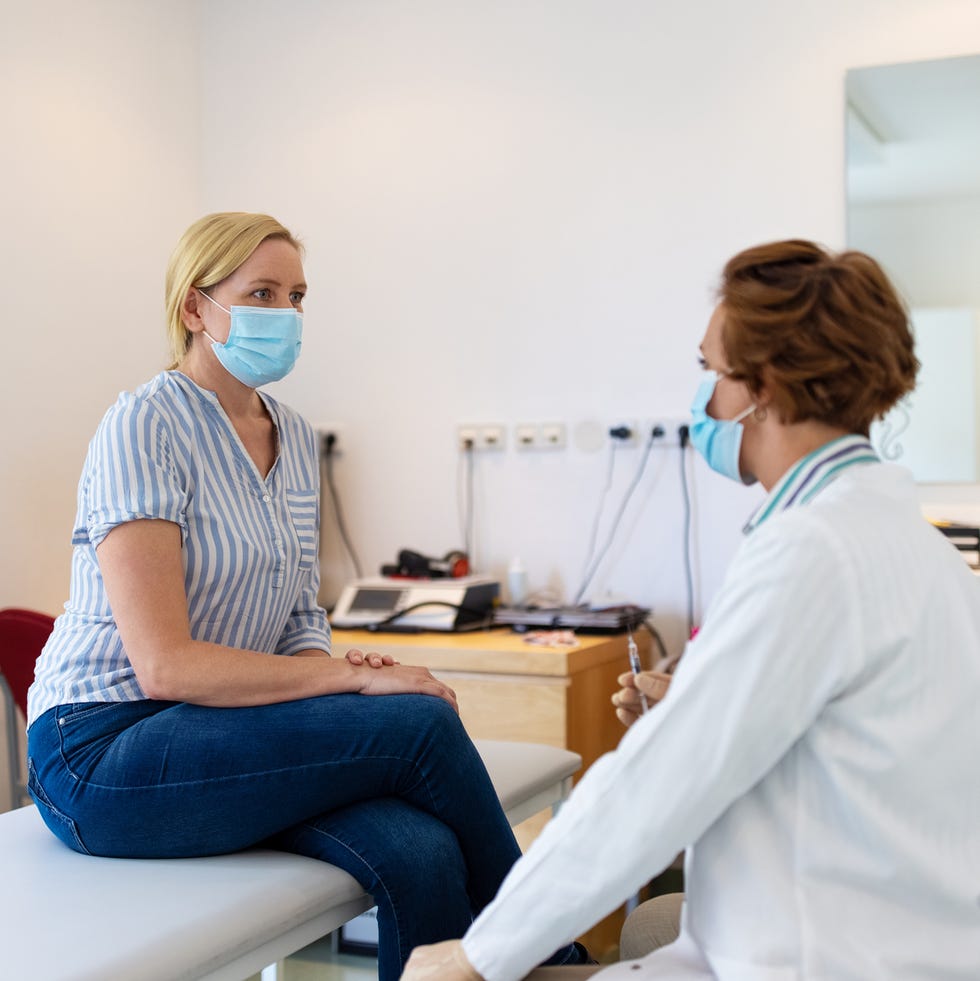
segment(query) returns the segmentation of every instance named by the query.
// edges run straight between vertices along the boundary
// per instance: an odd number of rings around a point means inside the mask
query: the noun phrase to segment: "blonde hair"
[[[192,335],[183,322],[181,314],[183,304],[189,290],[194,287],[202,290],[220,283],[242,265],[262,242],[270,238],[282,238],[303,254],[302,244],[277,220],[265,214],[241,212],[222,212],[208,215],[195,222],[183,234],[169,260],[165,283],[165,304],[168,334],[173,362],[169,367],[175,369],[189,349]]]

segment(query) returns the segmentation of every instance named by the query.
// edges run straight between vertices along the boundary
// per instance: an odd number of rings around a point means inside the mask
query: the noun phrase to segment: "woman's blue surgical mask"
[[[690,434],[692,444],[712,469],[734,480],[749,484],[756,482],[756,477],[743,478],[739,465],[740,448],[744,429],[741,421],[757,407],[754,403],[732,420],[720,420],[708,415],[707,408],[721,375],[714,371],[708,371],[696,393],[691,407],[692,423]]]
[[[224,307],[203,291],[198,291],[230,316],[230,330],[227,340],[222,344],[203,331],[212,342],[212,349],[219,361],[232,376],[248,387],[254,388],[284,378],[292,369],[300,353],[302,338],[302,315],[293,308],[271,308],[233,305],[230,309]]]

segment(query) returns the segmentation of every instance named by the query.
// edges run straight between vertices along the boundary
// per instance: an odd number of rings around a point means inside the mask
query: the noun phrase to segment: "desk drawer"
[[[472,738],[480,738],[534,742],[566,749],[568,682],[562,678],[472,674],[446,671],[433,673],[456,690],[462,722]]]

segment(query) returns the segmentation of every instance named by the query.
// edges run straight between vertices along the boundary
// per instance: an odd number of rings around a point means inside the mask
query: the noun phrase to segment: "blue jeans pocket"
[[[54,728],[48,730],[58,742],[49,748],[60,753],[62,772],[75,780],[89,781],[104,755],[111,747],[118,736],[140,720],[172,703],[144,701],[131,702],[106,702],[65,704],[54,709]],[[48,780],[47,758],[42,751],[38,755],[39,772]],[[61,785],[51,782],[49,786],[53,800],[65,800],[60,795]]]
[[[86,854],[91,854],[83,842],[79,834],[74,820],[59,810],[50,800],[45,793],[37,777],[33,760],[28,758],[28,789],[45,823],[55,836],[74,851]]]

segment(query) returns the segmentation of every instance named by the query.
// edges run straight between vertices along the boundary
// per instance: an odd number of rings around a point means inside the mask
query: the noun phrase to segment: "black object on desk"
[[[571,629],[581,633],[610,634],[620,633],[643,624],[651,614],[651,609],[629,604],[602,608],[593,608],[582,606],[542,608],[534,607],[498,607],[494,613],[494,625],[510,625],[517,630],[540,629]]]
[[[958,550],[969,565],[975,569],[980,568],[980,527],[976,527],[945,522],[933,522],[936,526]]]

